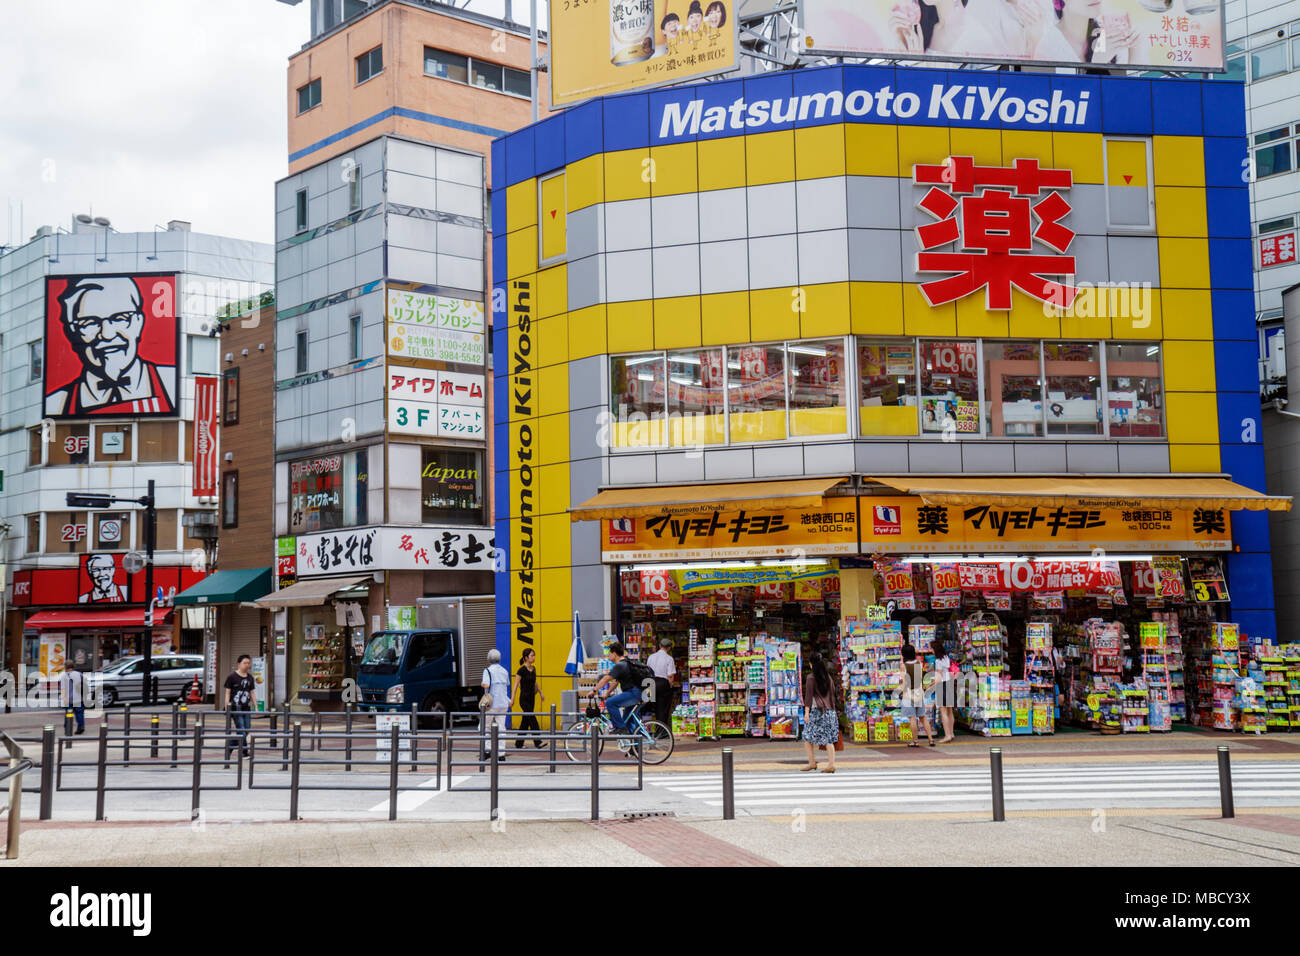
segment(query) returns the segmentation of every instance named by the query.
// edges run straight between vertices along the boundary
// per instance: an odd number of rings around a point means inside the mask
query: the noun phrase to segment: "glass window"
[[[847,379],[843,339],[793,343],[787,349],[789,357],[790,436],[836,435],[848,433],[847,398]]]
[[[356,58],[356,82],[359,85],[383,71],[382,46],[378,46]]]
[[[1291,171],[1293,167],[1292,142],[1289,138],[1289,126],[1254,135],[1254,141],[1257,147],[1252,154],[1255,178],[1259,179]]]
[[[95,531],[94,546],[96,550],[126,550],[129,546],[130,512],[94,512],[93,517]]]
[[[29,343],[29,382],[38,382],[42,380],[43,374],[43,342],[37,342]]]
[[[219,344],[217,339],[207,335],[189,335],[187,339],[187,361],[190,374],[214,375],[218,370]]]
[[[1046,387],[1047,434],[1082,435],[1099,435],[1103,433],[1101,417],[1101,374],[1098,343],[1063,342],[1044,344],[1044,357],[1047,387]]]
[[[84,465],[90,462],[90,428],[88,424],[79,423],[77,424],[59,424],[54,427],[54,440],[49,447],[47,463],[51,465]]]
[[[224,425],[236,425],[239,421],[239,384],[240,380],[238,368],[226,369],[223,376],[222,419]]]
[[[733,347],[726,349],[728,370],[727,379],[730,433],[731,443],[779,440],[787,437],[785,354],[782,344]]]
[[[1032,341],[984,342],[986,416],[989,436],[1031,437],[1044,435],[1041,355],[1039,342]]]
[[[304,189],[296,191],[296,231],[300,233],[304,231],[308,228],[308,212],[307,191]]]
[[[950,427],[960,434],[979,434],[978,364],[976,343],[972,341],[922,341],[920,346],[921,366],[921,426],[924,433],[939,433]]]
[[[1216,79],[1222,79],[1239,81],[1244,82],[1246,79],[1246,57],[1244,55],[1228,58],[1225,63],[1226,72],[1222,74],[1208,74],[1206,75]]]
[[[1254,144],[1258,145],[1286,138],[1289,132],[1289,126],[1258,133],[1254,135]]]
[[[88,533],[87,512],[51,512],[46,517],[45,553],[51,554],[68,553],[83,553],[87,552]]]
[[[668,353],[667,421],[669,444],[678,447],[692,447],[725,442],[724,375],[723,349],[686,350]]]
[[[610,447],[645,447],[665,444],[664,423],[666,389],[665,360],[661,353],[647,355],[618,357],[611,360],[611,413],[612,419]]]
[[[1286,72],[1288,68],[1288,60],[1287,45],[1283,43],[1277,43],[1269,46],[1254,50],[1250,53],[1251,69],[1251,78],[1256,80]]]
[[[426,75],[439,78],[465,83],[469,82],[468,58],[463,55],[425,47],[424,51],[425,63],[424,70]]]
[[[138,432],[138,461],[143,462],[177,462],[179,458],[179,432],[177,421],[140,422],[137,426]]]
[[[26,530],[25,553],[30,554],[35,554],[40,552],[40,514],[26,515]]]
[[[1151,171],[1151,139],[1107,137],[1104,141],[1106,196],[1108,222],[1112,229],[1124,232],[1147,232],[1154,228],[1154,199]]]
[[[107,463],[128,462],[132,460],[133,451],[132,442],[132,426],[128,424],[95,425],[92,434],[93,460],[98,463]]]
[[[308,334],[306,330],[296,332],[295,359],[296,374],[306,374],[308,366]]]
[[[1110,437],[1163,437],[1163,399],[1159,343],[1127,343],[1108,343],[1106,347],[1107,375],[1107,412]]]
[[[449,646],[449,635],[443,632],[413,635],[406,664],[408,670],[435,663],[447,655]]]
[[[350,167],[348,175],[349,203],[349,208],[352,212],[361,208],[361,183],[362,173],[360,165],[354,165]]]
[[[349,350],[350,358],[355,360],[361,357],[361,316],[355,314],[349,317]]]
[[[222,474],[221,501],[220,499],[222,528],[235,528],[238,524],[238,471],[229,471]]]
[[[320,104],[321,100],[321,80],[318,78],[297,89],[298,99],[298,113],[302,114]]]
[[[481,452],[428,448],[424,448],[421,482],[422,519],[425,524],[450,523],[478,524],[482,519],[482,492],[483,486]]]
[[[471,84],[478,87],[499,91],[503,89],[503,67],[497,64],[476,60],[471,60]]]
[[[43,438],[43,426],[37,426],[28,429],[28,467],[40,466],[43,462],[44,443]]]
[[[531,77],[530,72],[504,67],[504,85],[505,91],[517,95],[531,98]]]
[[[367,523],[368,507],[368,449],[362,449],[354,453],[319,456],[290,462],[290,531],[294,534],[335,529]]]
[[[918,431],[916,396],[916,361],[914,340],[871,339],[858,341],[859,409],[860,431],[863,436],[886,435],[915,435]]]
[[[1293,228],[1295,223],[1294,216],[1288,216],[1282,218],[1261,222],[1258,227],[1258,232],[1262,234],[1276,231],[1287,230]]]

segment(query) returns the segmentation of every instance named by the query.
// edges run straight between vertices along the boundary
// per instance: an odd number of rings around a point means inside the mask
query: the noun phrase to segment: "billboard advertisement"
[[[685,81],[737,69],[737,0],[557,0],[550,4],[551,97],[553,105],[564,105],[596,96]]]
[[[192,494],[197,495],[216,495],[218,464],[217,431],[219,392],[219,380],[214,376],[195,376],[195,386],[193,444],[192,450],[193,466]]]
[[[934,0],[804,0],[804,52],[992,62],[1030,62],[1061,65],[1086,64],[1172,70],[1222,71],[1223,67],[1223,10],[1218,0]]]
[[[387,292],[388,354],[400,358],[477,365],[483,365],[485,358],[485,315],[483,302],[389,288]]]
[[[56,276],[47,278],[44,384],[44,415],[51,418],[78,418],[103,415],[122,416],[176,416],[178,401],[179,334],[176,313],[176,279],[174,275],[129,275]]]

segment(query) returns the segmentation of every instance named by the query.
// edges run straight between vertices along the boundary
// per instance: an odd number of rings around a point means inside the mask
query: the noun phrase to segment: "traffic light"
[[[67,493],[66,498],[67,506],[71,508],[107,508],[111,506],[113,498],[107,495]]]

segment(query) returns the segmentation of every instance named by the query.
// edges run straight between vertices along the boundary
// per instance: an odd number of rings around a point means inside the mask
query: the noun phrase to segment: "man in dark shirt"
[[[231,719],[238,735],[227,740],[226,755],[228,760],[232,751],[238,746],[243,757],[248,757],[247,736],[251,720],[250,714],[253,708],[255,682],[251,675],[251,658],[245,654],[237,658],[236,669],[227,678],[224,685],[226,709],[231,713]]]
[[[615,730],[619,732],[626,731],[628,718],[634,710],[642,701],[642,692],[626,659],[626,652],[623,645],[616,641],[608,647],[607,655],[614,663],[611,669],[600,677],[594,691],[598,696],[601,689],[607,682],[616,682],[620,688],[620,693],[610,695],[606,701],[607,711]]]

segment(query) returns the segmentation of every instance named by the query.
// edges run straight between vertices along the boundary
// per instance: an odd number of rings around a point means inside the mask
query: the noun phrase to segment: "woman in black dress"
[[[512,690],[512,700],[517,698],[518,708],[523,714],[517,729],[522,734],[528,732],[540,733],[541,728],[534,713],[538,697],[543,703],[545,699],[537,684],[537,675],[535,669],[535,651],[527,648],[522,654]],[[521,735],[515,742],[516,749],[522,749],[526,742]],[[535,745],[539,750],[545,745],[541,740],[534,740]]]

